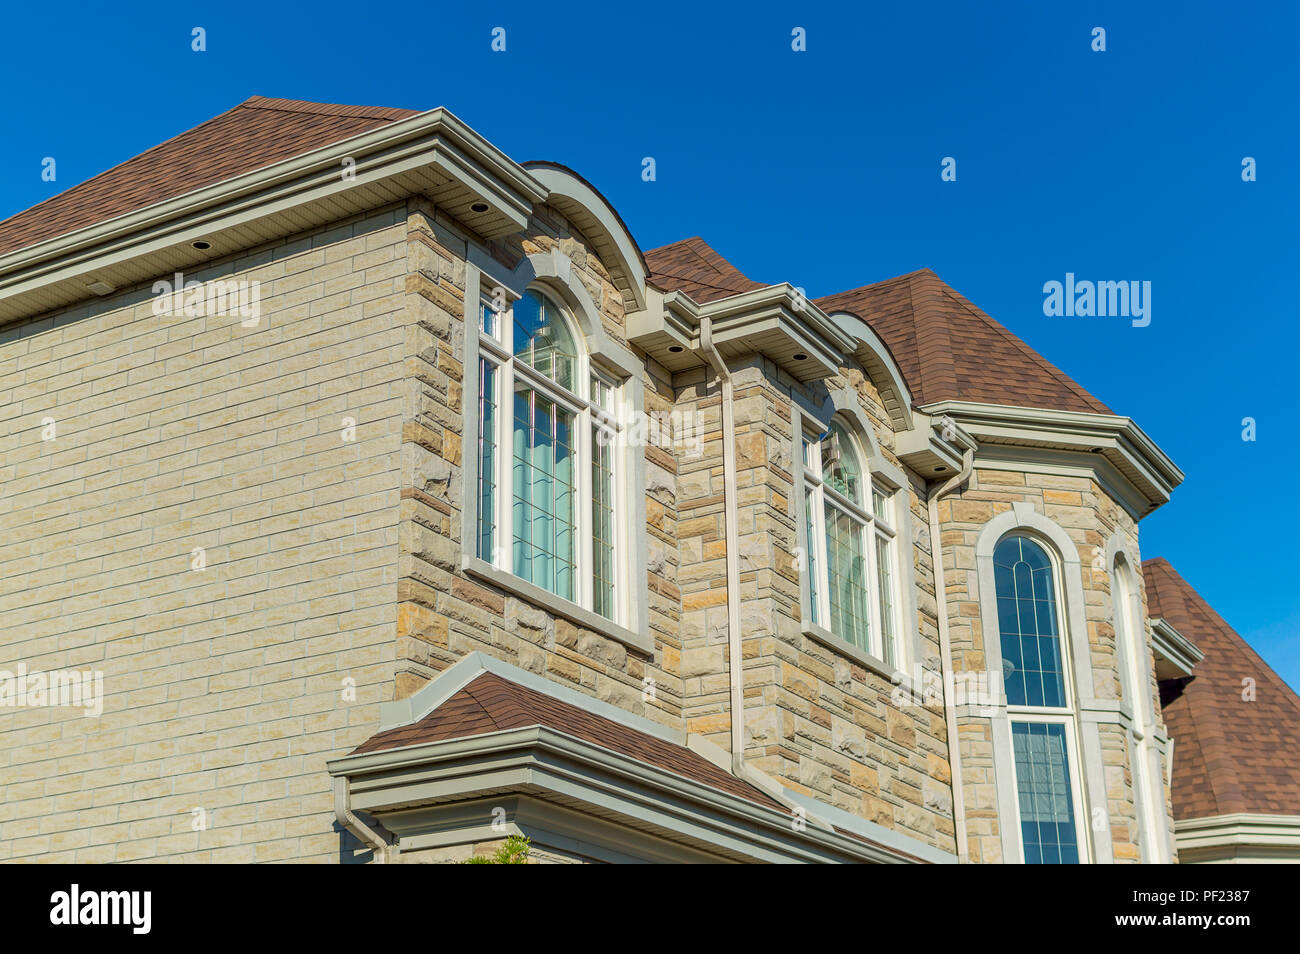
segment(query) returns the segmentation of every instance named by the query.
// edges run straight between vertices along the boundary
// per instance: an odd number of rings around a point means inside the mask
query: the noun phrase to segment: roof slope
[[[719,790],[783,812],[786,808],[759,789],[729,773],[694,751],[640,731],[489,672],[482,673],[417,722],[379,732],[353,751],[354,755],[539,725],[576,737]]]
[[[316,149],[419,113],[404,109],[312,103],[255,96],[233,108],[153,148],[0,223],[0,255],[117,217]]]
[[[1045,409],[1110,414],[1110,409],[1015,335],[944,282],[929,268],[815,300],[825,312],[847,311],[865,320],[889,347],[918,405],[951,400]],[[764,286],[748,278],[697,236],[644,253],[654,284],[667,290],[683,291],[702,304]]]
[[[815,302],[826,312],[850,311],[867,322],[888,345],[919,405],[951,400],[1055,410],[1110,414],[1110,409],[1027,344],[940,279],[928,267],[902,276],[819,299]]]
[[[1300,698],[1163,558],[1143,561],[1150,616],[1163,617],[1205,652],[1184,692],[1162,710],[1171,736],[1175,739],[1172,788],[1175,819],[1190,819],[1229,813],[1300,814]],[[1256,698],[1250,702],[1242,700],[1243,678],[1254,679]]]
[[[682,291],[701,305],[765,286],[746,277],[699,237],[693,237],[643,253],[650,272],[649,280],[658,287],[671,291]]]

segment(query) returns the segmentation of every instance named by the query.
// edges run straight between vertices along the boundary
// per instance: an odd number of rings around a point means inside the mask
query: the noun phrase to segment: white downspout
[[[945,684],[943,694],[952,790],[955,834],[959,864],[969,862],[962,776],[955,701],[953,697],[956,682],[953,667],[946,598],[946,593],[938,512],[938,500],[969,478],[973,469],[974,449],[968,449],[964,454],[960,472],[928,495],[928,508],[941,658],[943,673],[951,679],[951,684]]]
[[[335,807],[335,816],[338,823],[351,832],[362,842],[372,848],[376,862],[381,864],[390,862],[396,849],[386,838],[367,825],[351,810],[349,780],[344,776],[337,776],[334,781]]]
[[[731,750],[733,775],[744,776],[744,742],[743,650],[740,626],[740,584],[733,382],[725,362],[713,343],[711,333],[711,319],[707,316],[700,316],[700,349],[713,367],[721,384],[721,416],[723,431],[724,497],[728,623],[728,642],[731,724]]]

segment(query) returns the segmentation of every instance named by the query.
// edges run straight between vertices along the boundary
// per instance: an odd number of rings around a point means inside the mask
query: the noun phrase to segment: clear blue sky
[[[1132,416],[1189,475],[1170,503],[1141,524],[1143,556],[1165,556],[1294,686],[1300,686],[1300,602],[1291,514],[1300,459],[1293,427],[1297,301],[1300,14],[1259,4],[970,2],[854,5],[838,11],[809,3],[747,4],[728,14],[704,4],[326,3],[299,15],[273,4],[93,6],[10,5],[0,40],[3,145],[0,155],[0,217],[11,215],[254,95],[417,108],[445,105],[517,160],[552,159],[574,167],[607,195],[644,249],[698,233],[758,281],[791,281],[817,296],[929,266],[1116,410]],[[1119,318],[1047,318],[1042,313],[1043,283],[1071,271],[1083,279],[1152,281],[1152,323],[1141,329]],[[58,159],[58,184],[39,180],[44,156]],[[940,159],[957,158],[957,182],[940,182]],[[189,50],[194,26],[207,29],[207,53]],[[1107,29],[1107,52],[1090,50],[1093,26]],[[657,159],[657,182],[640,181],[644,156]],[[791,52],[791,29],[807,30],[807,52]],[[1245,155],[1258,161],[1258,182],[1240,179]],[[506,28],[506,53],[490,51],[491,30]],[[1241,440],[1243,417],[1257,419],[1258,441]]]

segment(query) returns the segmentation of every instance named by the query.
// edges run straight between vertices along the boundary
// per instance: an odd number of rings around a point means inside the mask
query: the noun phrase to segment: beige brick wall
[[[260,281],[263,319],[250,329],[228,316],[154,315],[148,287],[0,331],[0,523],[0,670],[96,669],[104,673],[104,713],[96,720],[66,708],[0,709],[0,858],[75,861],[340,859],[325,760],[347,751],[374,731],[375,703],[393,697],[406,215],[399,209],[298,237],[188,277]],[[57,439],[43,442],[41,420],[55,419]],[[191,569],[192,550],[205,551],[206,569]],[[354,440],[341,436],[348,416],[357,422]],[[194,831],[195,809],[204,810],[206,830]],[[355,680],[355,703],[345,697],[344,679]]]

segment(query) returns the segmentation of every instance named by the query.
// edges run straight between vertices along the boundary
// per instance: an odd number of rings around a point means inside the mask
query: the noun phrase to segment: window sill
[[[465,573],[498,588],[505,590],[547,611],[621,643],[646,655],[653,655],[654,645],[647,635],[634,632],[573,602],[526,581],[479,558],[467,555],[462,557],[461,566]]]
[[[917,689],[911,676],[870,653],[836,636],[828,630],[806,618],[802,623],[803,634],[890,681],[894,685],[900,685],[911,692]]]

